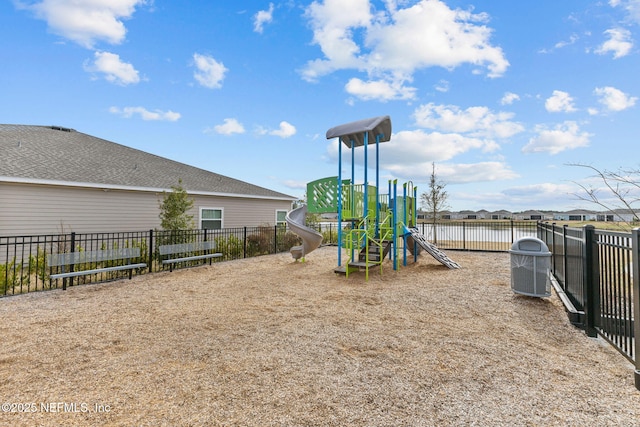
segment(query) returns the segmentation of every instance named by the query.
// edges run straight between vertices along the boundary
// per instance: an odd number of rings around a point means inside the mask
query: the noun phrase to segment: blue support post
[[[406,228],[407,225],[407,185],[405,182],[403,185],[403,223]],[[407,266],[407,235],[405,232],[403,235],[403,266]]]
[[[368,214],[368,153],[368,132],[365,132],[364,137],[364,196],[363,217],[367,218]]]
[[[413,216],[413,220],[412,225],[417,228],[417,187],[413,187],[413,208],[412,212]],[[417,262],[418,256],[418,246],[417,242],[414,241],[414,263]]]
[[[393,216],[392,220],[393,226],[393,262],[394,270],[397,270],[398,266],[398,246],[397,248],[398,242],[398,235],[397,228],[398,224],[397,211],[397,180],[398,179],[394,180],[393,197],[393,206],[392,210]]]
[[[339,154],[338,169],[337,196],[338,200],[338,266],[341,266],[342,234],[342,175],[342,144],[339,137],[338,142],[339,147],[338,152]]]
[[[380,237],[379,225],[380,219],[379,196],[380,196],[379,183],[379,144],[380,139],[383,135],[379,133],[376,137],[376,211],[375,218],[376,224],[375,233],[375,237],[378,238]]]

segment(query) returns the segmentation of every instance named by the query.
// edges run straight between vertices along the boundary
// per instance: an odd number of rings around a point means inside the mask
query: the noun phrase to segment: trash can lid
[[[524,237],[513,243],[510,253],[533,255],[551,255],[547,246],[543,241],[537,238],[533,237]]]

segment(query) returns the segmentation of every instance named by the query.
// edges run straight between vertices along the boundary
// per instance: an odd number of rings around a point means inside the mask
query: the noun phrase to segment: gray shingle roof
[[[182,187],[191,192],[218,193],[258,197],[296,199],[291,196],[235,179],[184,164],[66,128],[46,126],[0,124],[0,177],[8,177],[34,181],[53,181],[92,184],[120,187],[166,189],[178,184],[178,179],[182,179]]]

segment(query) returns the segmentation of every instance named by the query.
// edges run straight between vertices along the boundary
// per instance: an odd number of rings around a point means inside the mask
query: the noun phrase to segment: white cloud
[[[573,112],[577,110],[573,104],[573,98],[567,92],[556,90],[554,90],[551,97],[546,100],[545,105],[546,110],[550,112]]]
[[[554,155],[566,150],[579,148],[588,146],[592,135],[586,132],[581,132],[577,123],[573,121],[565,121],[564,123],[556,125],[554,129],[549,129],[543,126],[536,127],[537,136],[530,139],[527,145],[523,147],[522,152],[529,153],[545,152]]]
[[[277,136],[284,138],[287,138],[292,136],[296,134],[297,131],[295,127],[289,123],[285,121],[281,121],[283,122],[280,122],[279,129],[268,132],[270,135]]]
[[[223,124],[214,126],[214,131],[219,134],[228,135],[237,134],[241,134],[245,133],[244,127],[237,119],[233,118],[225,118]]]
[[[437,165],[437,174],[439,179],[448,184],[460,184],[508,180],[520,177],[503,162],[485,162],[462,164],[439,162]],[[432,162],[429,161],[425,162],[412,164],[408,166],[400,164],[394,164],[384,167],[391,172],[396,178],[410,180],[416,182],[428,182],[430,177],[431,172]]]
[[[17,6],[32,10],[38,18],[46,21],[49,28],[52,32],[75,42],[87,48],[92,48],[97,41],[104,41],[111,44],[119,44],[125,39],[126,31],[123,20],[132,16],[137,6],[146,4],[148,0],[43,0],[32,4],[26,5],[20,2]]]
[[[520,100],[520,96],[514,93],[510,92],[506,92],[500,101],[501,105],[509,105],[513,104],[513,102]]]
[[[545,183],[535,183],[529,185],[513,187],[493,192],[479,191],[481,192],[456,192],[450,191],[451,195],[455,197],[456,202],[462,206],[473,206],[477,209],[481,208],[490,210],[505,209],[509,210],[513,212],[534,209],[557,209],[563,205],[568,209],[576,207],[568,203],[569,197],[572,192],[575,192],[575,188],[567,184]]]
[[[609,3],[612,7],[617,7],[619,6],[624,8],[627,13],[627,19],[631,21],[636,23],[640,23],[640,0],[610,0]]]
[[[635,104],[638,99],[637,97],[632,97],[613,87],[608,86],[606,87],[602,87],[596,88],[594,92],[599,97],[599,101],[608,111],[621,111],[630,108],[635,105]]]
[[[493,150],[495,146],[494,142],[479,138],[475,138],[453,133],[426,132],[422,130],[396,132],[390,141],[380,145],[380,168],[384,174],[395,178],[417,182],[428,182],[431,171],[432,162],[436,162],[438,166],[438,176],[448,183],[459,183],[480,182],[502,180],[517,178],[518,174],[511,170],[509,166],[502,161],[487,161],[475,163],[454,163],[450,162],[454,157],[476,150],[480,150],[484,152]],[[335,161],[338,157],[338,139],[333,139],[327,147],[327,158]],[[356,150],[354,160],[357,166],[361,168],[364,163],[364,150]],[[345,163],[351,162],[350,156],[342,156]]]
[[[501,49],[490,44],[491,30],[485,25],[488,18],[486,14],[474,14],[468,11],[450,9],[442,0],[421,0],[412,6],[401,9],[399,2],[385,1],[386,10],[375,12],[369,0],[355,0],[348,2],[340,0],[324,0],[323,2],[315,1],[307,8],[306,13],[314,33],[313,43],[318,45],[325,57],[308,62],[302,71],[302,77],[310,82],[337,70],[349,69],[367,73],[369,82],[387,81],[386,86],[395,90],[377,93],[393,99],[412,93],[413,88],[403,89],[404,84],[412,81],[414,72],[419,69],[438,67],[452,69],[463,64],[471,64],[479,69],[486,68],[489,77],[501,76],[509,65]],[[359,85],[360,91],[353,94],[367,99],[380,99],[380,96],[370,96],[375,87]]]
[[[196,53],[193,56],[194,63],[196,70],[194,73],[194,78],[203,86],[213,89],[222,88],[222,82],[228,69],[221,62],[217,62],[213,57]]]
[[[137,84],[140,80],[138,72],[133,66],[132,64],[121,61],[119,55],[107,52],[98,52],[100,51],[94,53],[94,59],[93,63],[85,63],[85,70],[92,72],[99,72],[104,74],[107,81],[121,85]]]
[[[122,108],[114,107],[109,108],[110,113],[119,115],[125,118],[130,118],[137,114],[145,121],[169,121],[173,122],[179,120],[181,116],[180,113],[169,111],[164,112],[160,110],[150,111],[143,107],[126,107]]]
[[[374,46],[368,62],[375,67],[396,73],[411,74],[415,69],[437,66],[452,69],[465,63],[488,68],[488,77],[498,77],[504,73],[509,64],[500,48],[492,46],[489,42],[492,31],[485,25],[488,20],[487,14],[474,14],[469,11],[451,9],[441,0],[423,0],[410,7],[398,10],[388,16],[388,20],[375,22],[369,30],[367,36],[367,44]]]
[[[479,138],[475,138],[453,133],[426,132],[421,130],[395,132],[390,141],[380,145],[380,168],[397,171],[404,170],[408,176],[415,172],[419,172],[422,165],[429,165],[433,162],[440,162],[450,160],[456,156],[472,150],[492,151],[495,147],[495,143]],[[333,139],[327,147],[328,157],[334,160],[338,158],[338,139]],[[364,150],[355,150],[355,160],[359,165],[363,164]]]
[[[271,23],[273,18],[274,4],[270,2],[268,10],[262,10],[258,12],[254,15],[254,31],[258,33],[263,33],[264,24]]]
[[[434,87],[436,91],[437,91],[445,93],[449,91],[449,82],[446,80],[440,80]]]
[[[416,109],[414,113],[416,124],[424,128],[434,129],[446,132],[467,133],[472,136],[489,137],[508,138],[523,131],[524,127],[519,123],[511,121],[514,115],[513,113],[501,112],[495,113],[491,111],[486,107],[470,107],[463,111],[459,107],[451,105],[437,105],[433,103],[420,106]]]
[[[574,35],[571,35],[568,41],[563,41],[556,43],[554,47],[557,49],[563,48],[563,47],[575,44],[579,39],[578,35],[572,34]]]
[[[281,183],[285,186],[291,189],[298,190],[306,190],[307,188],[307,182],[305,181],[291,180],[285,180]]]
[[[365,82],[357,78],[351,78],[344,89],[350,94],[364,100],[372,100],[377,99],[381,101],[396,100],[410,100],[415,98],[416,89],[411,87],[406,87],[396,82],[391,82],[382,80]]]
[[[569,195],[576,189],[572,186],[567,184],[547,183],[535,183],[529,185],[519,186],[505,189],[501,191],[501,196],[498,200],[507,200],[510,206],[518,206],[522,209],[542,208],[546,205],[551,206],[565,205]],[[535,201],[536,206],[532,206],[532,200]]]
[[[438,164],[438,177],[447,183],[456,184],[508,180],[514,179],[520,177],[517,173],[511,170],[509,166],[503,162],[491,161],[493,162],[483,162],[467,164],[452,164],[446,163]]]
[[[355,0],[347,2],[340,0],[324,0],[323,4],[314,0],[306,10],[305,15],[310,21],[314,34],[313,43],[319,45],[326,59],[319,59],[309,62],[302,73],[304,78],[310,81],[339,69],[364,68],[367,64],[356,56],[360,52],[360,48],[353,39],[353,30],[367,27],[370,23],[372,16],[370,12],[371,7],[368,0]]]
[[[602,44],[599,48],[595,50],[595,53],[603,55],[613,51],[614,60],[628,55],[633,45],[631,38],[631,32],[622,28],[608,29],[604,33],[610,38]]]

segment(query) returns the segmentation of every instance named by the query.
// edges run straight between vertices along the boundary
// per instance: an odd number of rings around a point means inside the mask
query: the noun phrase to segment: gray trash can
[[[524,237],[515,242],[512,246],[510,251],[511,265],[511,287],[514,292],[519,294],[537,297],[547,297],[551,295],[551,285],[549,277],[549,273],[551,260],[551,254],[543,241],[534,237]]]

